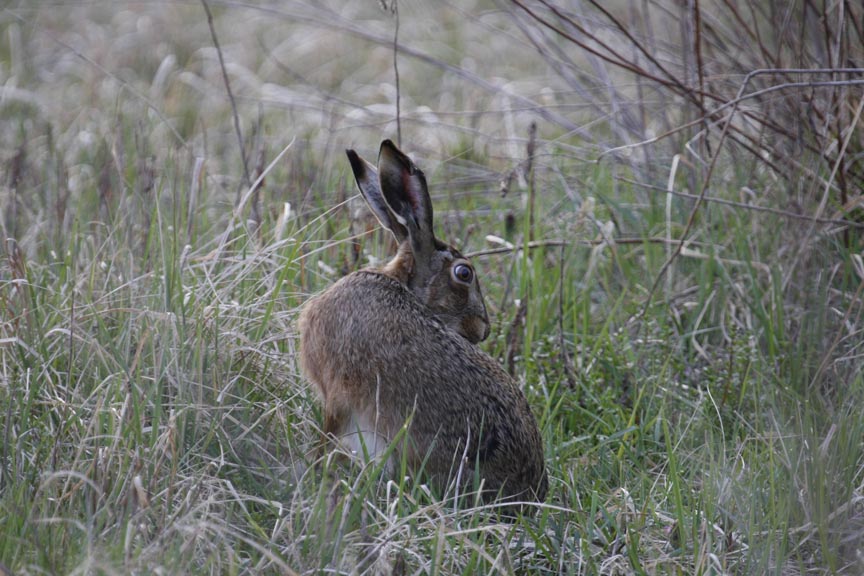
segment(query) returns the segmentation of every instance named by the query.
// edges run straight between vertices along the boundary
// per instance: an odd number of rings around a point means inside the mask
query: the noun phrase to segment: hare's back
[[[416,363],[420,357],[419,348],[429,348],[420,341],[441,326],[405,287],[394,279],[373,271],[359,271],[344,277],[329,288],[308,301],[301,312],[299,319],[303,364],[312,379],[329,388],[342,388],[348,385],[362,403],[372,382],[377,388],[396,365],[404,366],[407,360]]]

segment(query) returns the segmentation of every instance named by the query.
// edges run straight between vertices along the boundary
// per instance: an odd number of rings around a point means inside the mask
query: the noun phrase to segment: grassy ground
[[[807,148],[795,154],[807,176],[792,184],[722,141],[649,144],[620,157],[600,154],[625,140],[612,108],[602,112],[561,79],[505,5],[400,5],[399,127],[392,44],[396,16],[370,2],[340,6],[212,4],[215,29],[237,107],[248,181],[214,39],[201,4],[16,4],[0,11],[0,203],[3,231],[0,268],[0,561],[16,574],[347,573],[394,574],[857,574],[864,571],[864,384],[861,357],[863,263],[860,230],[834,196],[832,165]],[[534,517],[508,524],[469,498],[435,497],[416,479],[384,476],[378,464],[352,464],[314,452],[322,414],[296,363],[296,313],[307,297],[352,270],[387,257],[394,247],[361,206],[342,149],[353,146],[371,160],[381,139],[401,132],[403,144],[429,176],[440,235],[474,254],[494,326],[483,347],[516,375],[541,423],[551,492]],[[662,117],[642,127],[655,136],[676,116],[678,104],[613,75],[603,81]],[[852,167],[862,159],[857,95],[838,143]],[[699,193],[734,203],[698,202],[665,191]],[[512,249],[530,238],[542,244],[528,251]],[[257,194],[245,194],[260,175],[266,176]],[[599,79],[604,71],[588,60],[583,66]],[[683,234],[691,241],[676,255]]]

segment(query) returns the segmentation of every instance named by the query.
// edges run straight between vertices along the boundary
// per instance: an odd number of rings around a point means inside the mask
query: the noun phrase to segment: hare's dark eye
[[[468,265],[464,263],[459,263],[452,268],[452,274],[455,280],[461,283],[466,284],[470,284],[473,279],[473,272],[472,268]]]

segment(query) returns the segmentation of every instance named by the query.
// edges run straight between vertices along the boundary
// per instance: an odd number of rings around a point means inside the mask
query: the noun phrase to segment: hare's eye
[[[461,283],[468,284],[472,283],[473,275],[473,271],[469,265],[461,263],[452,268],[452,272],[454,279]]]

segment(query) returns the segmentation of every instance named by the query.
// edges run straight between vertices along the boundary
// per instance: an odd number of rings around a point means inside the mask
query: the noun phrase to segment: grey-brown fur
[[[456,250],[436,240],[431,232],[432,212],[423,174],[389,141],[383,142],[377,170],[349,152],[358,185],[380,220],[401,241],[398,255],[382,269],[361,271],[348,275],[306,303],[300,315],[301,357],[304,372],[320,393],[324,406],[324,430],[347,446],[379,455],[408,422],[409,427],[401,448],[413,473],[423,468],[433,484],[441,489],[460,474],[464,484],[473,479],[477,468],[487,491],[518,500],[544,500],[547,488],[542,440],[530,407],[515,381],[490,357],[473,344],[488,335],[488,321],[477,277],[460,268],[460,277],[452,267],[470,265]]]

